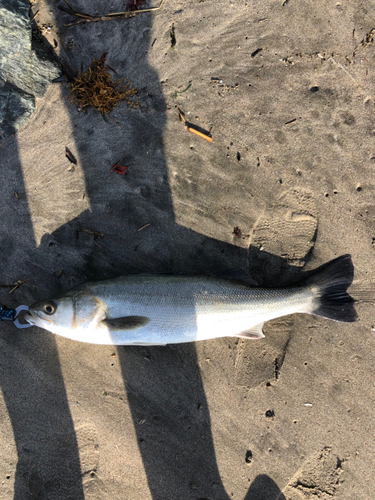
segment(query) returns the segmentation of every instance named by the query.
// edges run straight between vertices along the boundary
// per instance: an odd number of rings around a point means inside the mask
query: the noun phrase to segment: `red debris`
[[[125,174],[129,167],[128,166],[124,166],[117,164],[119,163],[115,163],[117,162],[113,163],[110,169],[110,172],[112,172],[112,171],[122,175]]]

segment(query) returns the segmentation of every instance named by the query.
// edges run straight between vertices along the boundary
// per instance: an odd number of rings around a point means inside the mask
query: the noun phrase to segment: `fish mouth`
[[[30,310],[25,313],[23,317],[25,321],[27,321],[30,325],[37,326],[44,328],[46,323],[52,323],[52,321],[45,318],[41,318],[36,312]]]
[[[35,318],[32,312],[29,311],[24,313],[23,318],[28,323],[31,325],[36,325],[37,318]]]

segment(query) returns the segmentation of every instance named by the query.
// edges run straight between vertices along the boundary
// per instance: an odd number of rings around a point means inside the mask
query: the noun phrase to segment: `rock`
[[[0,140],[16,132],[19,126],[27,120],[35,109],[35,97],[42,97],[51,81],[61,74],[59,67],[43,49],[35,47],[32,40],[32,33],[29,15],[29,0],[0,0],[0,44],[1,48],[0,55]]]

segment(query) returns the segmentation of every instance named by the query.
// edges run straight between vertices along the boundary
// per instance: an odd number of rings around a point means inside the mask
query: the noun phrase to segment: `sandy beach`
[[[243,267],[260,286],[289,286],[299,281],[301,274],[343,254],[351,254],[355,269],[352,295],[374,289],[375,207],[375,88],[374,23],[372,2],[285,0],[166,0],[160,9],[127,19],[90,22],[66,26],[81,19],[58,9],[65,1],[38,0],[31,5],[38,28],[59,59],[79,74],[104,54],[115,79],[124,79],[137,90],[138,108],[121,101],[108,117],[89,107],[84,112],[69,99],[69,82],[51,83],[28,122],[0,144],[0,183],[1,203],[0,304],[10,308],[48,298],[86,281],[142,272],[208,274]],[[18,331],[10,321],[0,323],[0,498],[6,500],[368,500],[373,499],[375,462],[373,451],[375,387],[374,380],[374,304],[360,301],[356,306],[359,319],[356,323],[340,323],[304,314],[289,316],[266,323],[262,341],[229,338],[160,347],[96,346],[68,340],[35,327]],[[126,1],[71,0],[75,10],[97,15],[125,11]],[[181,109],[186,120],[212,136],[212,142],[187,130],[178,117]],[[129,167],[124,174],[111,170],[114,163]],[[67,159],[66,147],[76,157],[77,165]],[[23,283],[9,294],[17,280]]]

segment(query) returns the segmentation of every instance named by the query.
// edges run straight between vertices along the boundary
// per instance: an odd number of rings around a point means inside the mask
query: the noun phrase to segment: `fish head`
[[[30,306],[29,311],[24,317],[29,323],[59,335],[76,340],[88,341],[92,338],[92,334],[94,330],[101,326],[103,320],[106,316],[106,309],[105,304],[88,290],[82,287],[78,287],[67,292],[52,299],[38,302]]]
[[[66,295],[67,296],[59,297],[54,299],[36,302],[30,306],[28,313],[25,314],[24,318],[29,324],[34,325],[54,333],[61,334],[63,330],[64,330],[70,326],[74,320],[75,313],[74,308],[74,302],[73,297]]]

